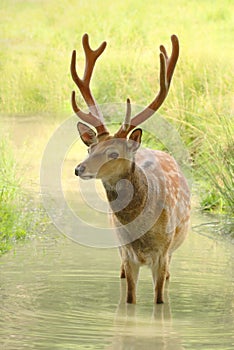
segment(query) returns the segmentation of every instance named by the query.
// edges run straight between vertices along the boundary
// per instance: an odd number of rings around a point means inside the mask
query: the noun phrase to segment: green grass
[[[147,2],[127,0],[114,3],[110,1],[63,1],[59,0],[41,1],[24,1],[2,0],[1,16],[4,20],[0,23],[1,37],[1,111],[5,113],[36,113],[56,111],[70,112],[70,92],[74,87],[69,73],[70,55],[73,48],[78,48],[79,67],[83,65],[83,53],[81,49],[81,37],[84,32],[89,32],[91,39],[91,43],[94,47],[104,40],[108,41],[108,47],[98,63],[93,82],[93,89],[99,102],[123,102],[129,95],[135,103],[145,105],[153,96],[157,89],[158,61],[158,47],[162,42],[169,47],[171,34],[175,33],[179,36],[181,44],[181,55],[170,98],[162,111],[180,110],[175,113],[176,117],[185,111],[202,115],[204,109],[207,115],[215,109],[221,109],[225,106],[225,111],[230,113],[231,84],[232,80],[230,74],[233,70],[233,61],[231,57],[231,47],[233,35],[233,4],[226,0],[220,5],[214,1],[181,1],[175,2],[167,0],[158,4],[154,1]]]
[[[38,221],[38,214],[31,212],[29,197],[23,192],[19,178],[17,176],[17,167],[12,151],[11,153],[10,143],[5,139],[0,141],[0,255],[11,249],[11,248],[17,240],[23,240],[35,229]]]
[[[197,160],[198,178],[203,179],[203,181],[200,180],[203,194],[201,198],[201,204],[204,209],[209,210],[213,210],[221,212],[228,212],[233,214],[234,210],[234,197],[233,193],[234,187],[234,127],[229,118],[222,117],[218,116],[219,128],[213,128],[206,138],[206,142],[205,147],[201,153],[201,150]]]
[[[175,125],[190,153],[194,169],[195,178],[201,186],[201,204],[203,208],[233,213],[233,120],[234,62],[233,58],[234,16],[234,2],[229,0],[219,1],[207,0],[149,1],[145,2],[138,0],[114,1],[52,0],[23,1],[1,0],[0,16],[4,19],[0,23],[1,38],[0,59],[1,84],[0,89],[0,111],[5,114],[35,114],[44,112],[48,114],[70,115],[72,111],[70,104],[70,93],[74,88],[69,69],[71,52],[75,47],[78,51],[78,61],[79,73],[83,68],[83,53],[81,47],[81,36],[87,31],[91,38],[91,46],[96,47],[105,39],[108,43],[107,49],[97,63],[92,83],[94,93],[99,103],[124,102],[129,96],[133,103],[144,106],[151,101],[158,88],[158,72],[159,68],[158,47],[161,42],[170,48],[170,35],[174,33],[179,36],[181,48],[181,54],[167,101],[160,110],[160,114]],[[84,106],[82,99],[78,97],[79,105]]]

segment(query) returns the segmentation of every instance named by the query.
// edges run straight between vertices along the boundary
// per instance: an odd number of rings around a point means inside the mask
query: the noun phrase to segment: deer
[[[138,126],[152,116],[162,105],[168,94],[172,78],[179,55],[179,41],[176,35],[171,35],[172,51],[170,57],[162,44],[159,48],[160,52],[159,57],[160,61],[159,90],[152,102],[145,108],[133,117],[131,115],[131,100],[127,98],[127,105],[123,123],[112,136],[106,126],[102,112],[95,100],[90,89],[90,82],[96,61],[105,49],[107,44],[105,40],[96,50],[91,49],[88,34],[84,34],[82,40],[85,57],[85,65],[83,78],[79,77],[76,67],[76,49],[72,53],[70,69],[72,78],[87,105],[89,112],[85,112],[80,109],[76,101],[75,91],[72,91],[71,104],[74,112],[80,120],[76,125],[81,139],[88,148],[88,156],[79,164],[75,168],[75,175],[83,180],[98,179],[102,181],[111,210],[112,221],[119,243],[119,253],[121,260],[120,278],[126,278],[126,302],[130,304],[136,304],[136,291],[140,267],[145,265],[151,268],[154,292],[154,304],[164,303],[164,289],[166,281],[170,278],[169,266],[173,252],[182,244],[188,233],[190,218],[190,191],[187,181],[175,159],[167,152],[141,147],[142,131]]]

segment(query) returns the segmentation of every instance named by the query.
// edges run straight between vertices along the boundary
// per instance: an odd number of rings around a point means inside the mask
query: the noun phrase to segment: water
[[[199,225],[206,222],[208,218],[194,215],[192,222],[196,229],[191,230],[188,238],[182,246],[174,255],[171,266],[171,280],[166,289],[165,305],[153,305],[153,290],[150,272],[146,267],[141,270],[137,294],[137,305],[128,305],[124,303],[126,290],[125,281],[119,279],[120,260],[116,249],[98,249],[81,246],[61,236],[51,224],[45,232],[36,234],[35,237],[23,243],[16,244],[13,250],[0,258],[0,348],[5,350],[42,349],[115,349],[161,349],[165,350],[198,349],[216,349],[225,350],[234,348],[234,268],[233,263],[234,245],[226,240],[215,239],[214,225]],[[32,194],[37,198],[38,188],[38,179],[36,174],[38,170],[40,155],[50,132],[45,128],[44,133],[37,132],[41,121],[32,120],[31,124],[26,120],[5,122],[18,149],[24,141],[23,130],[34,141],[30,143],[30,153],[26,153],[24,164],[28,164],[26,171],[32,181],[27,182]],[[68,194],[73,185],[65,179]],[[77,198],[70,196],[71,202],[75,203]],[[45,137],[39,146],[37,140]]]
[[[234,325],[233,312],[234,302],[233,281],[233,262],[234,246],[226,242],[213,240],[192,232],[187,240],[174,256],[171,267],[171,280],[166,291],[166,301],[164,305],[153,305],[153,292],[150,271],[144,267],[141,271],[137,295],[137,305],[125,305],[124,301],[126,282],[119,279],[119,270],[120,262],[116,249],[95,249],[81,246],[57,234],[51,226],[45,234],[23,244],[17,244],[13,251],[3,256],[0,263],[1,281],[1,300],[0,339],[1,349],[138,349],[233,349],[234,341]]]

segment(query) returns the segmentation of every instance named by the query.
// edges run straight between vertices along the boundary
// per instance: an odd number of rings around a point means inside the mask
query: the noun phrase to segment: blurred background
[[[96,98],[99,103],[124,103],[129,96],[133,104],[145,106],[152,100],[158,90],[159,58],[159,45],[163,43],[170,52],[171,48],[170,36],[174,33],[179,37],[181,50],[179,59],[168,98],[160,110],[160,114],[177,129],[189,153],[193,170],[194,192],[194,204],[197,208],[211,212],[233,215],[234,201],[233,195],[234,175],[233,111],[234,107],[233,92],[234,82],[233,78],[234,66],[233,51],[234,21],[234,5],[232,1],[182,1],[150,1],[144,2],[136,0],[117,1],[41,0],[1,0],[0,9],[0,64],[1,82],[0,86],[1,138],[0,178],[1,196],[1,208],[5,207],[5,212],[0,217],[8,217],[7,221],[2,220],[0,230],[5,232],[10,220],[12,208],[17,212],[15,205],[21,206],[20,192],[22,188],[32,189],[37,184],[41,154],[51,134],[60,123],[71,115],[70,95],[75,86],[70,76],[70,59],[72,50],[77,49],[78,72],[83,73],[84,59],[81,41],[83,33],[89,33],[91,46],[95,48],[105,39],[109,45],[97,63],[92,81],[92,89]],[[85,108],[83,101],[77,93],[78,104]],[[149,134],[144,141],[153,142]],[[21,226],[21,231],[26,233],[27,229]]]

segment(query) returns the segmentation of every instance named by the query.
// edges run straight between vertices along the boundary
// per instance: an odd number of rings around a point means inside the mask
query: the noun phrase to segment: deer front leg
[[[158,304],[164,303],[164,286],[168,271],[168,256],[163,256],[158,258],[158,264],[154,265],[152,268],[152,273],[154,285],[154,302]]]
[[[171,260],[171,255],[169,255],[168,260],[167,269],[166,280],[168,281],[170,278],[170,267],[169,269]]]
[[[120,279],[121,278],[122,279],[126,278],[124,266],[123,262],[121,265]]]
[[[119,247],[119,253],[122,261],[121,266],[120,272],[121,270],[120,275],[120,277],[121,279],[126,278],[125,270],[124,268],[124,264],[123,260],[122,251],[121,247]]]
[[[136,303],[136,290],[138,277],[139,271],[139,265],[134,263],[130,261],[126,261],[125,263],[124,261],[124,268],[125,274],[127,281],[127,303],[134,304]]]

